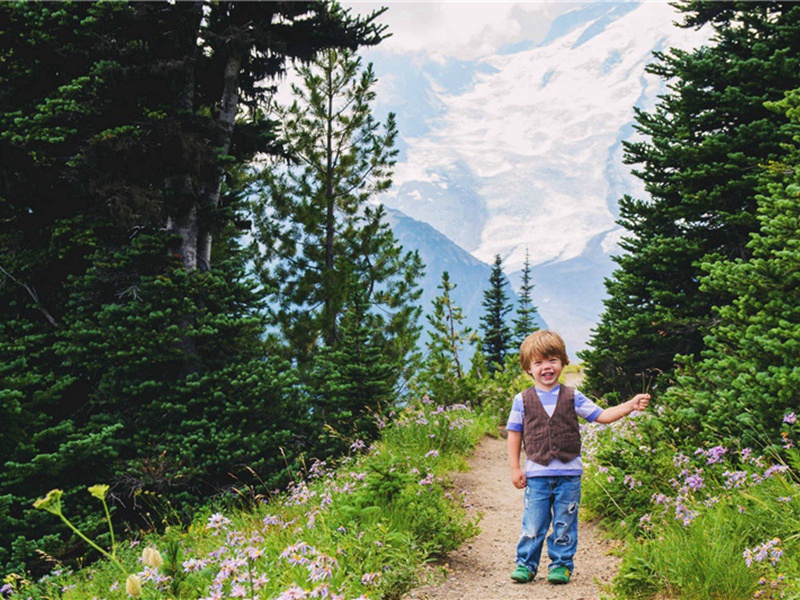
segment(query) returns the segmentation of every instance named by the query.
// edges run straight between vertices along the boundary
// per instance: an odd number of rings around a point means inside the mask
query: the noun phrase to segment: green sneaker
[[[548,581],[553,584],[565,584],[569,582],[570,578],[570,571],[567,567],[563,566],[559,566],[551,569],[548,575]]]
[[[533,580],[535,576],[535,574],[525,567],[519,564],[511,575],[512,580],[518,583],[527,583]]]

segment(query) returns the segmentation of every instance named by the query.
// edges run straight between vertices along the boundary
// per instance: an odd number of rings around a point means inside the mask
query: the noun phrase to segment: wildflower
[[[366,448],[366,443],[362,440],[358,439],[360,440],[356,440],[350,445],[350,449],[352,452],[356,452],[365,448]]]
[[[105,485],[98,485],[100,484],[89,487],[88,490],[91,495],[101,500],[105,500],[107,493],[111,486]]]
[[[234,584],[231,589],[230,594],[231,598],[244,598],[248,596],[247,591],[243,585],[239,584]]]
[[[249,560],[253,562],[257,560],[262,556],[264,552],[262,548],[257,548],[250,545],[245,551],[247,556]]]
[[[792,501],[792,498],[788,496],[784,497],[779,497],[778,496],[777,501],[783,503],[788,503]]]
[[[266,575],[261,574],[252,581],[254,590],[259,590],[263,588],[270,580]]]
[[[774,567],[783,555],[783,552],[779,546],[781,541],[778,537],[773,539],[752,549],[746,548],[743,553],[746,564],[749,568],[755,562],[765,562],[768,558],[770,562]]]
[[[277,600],[300,600],[304,599],[308,597],[308,592],[295,584],[291,584],[293,585],[278,596]]]
[[[270,515],[266,515],[263,520],[264,527],[268,527],[272,525],[279,525],[283,524],[282,520],[276,516]]]
[[[704,481],[702,477],[698,472],[694,474],[689,476],[685,478],[685,483],[690,489],[694,490],[698,490],[704,486]]]
[[[740,488],[746,481],[748,475],[746,471],[725,471],[722,476],[726,477],[725,486],[728,489],[736,488]]]
[[[54,489],[49,491],[45,497],[36,500],[33,504],[34,508],[41,509],[56,515],[62,516],[61,499],[64,490]]]
[[[163,560],[159,552],[156,548],[150,547],[146,547],[143,551],[141,558],[141,562],[150,567],[157,568],[161,567],[163,564]]]
[[[675,467],[679,468],[684,465],[688,464],[690,459],[681,453],[677,453],[673,458],[672,462]]]
[[[316,582],[325,579],[330,579],[332,575],[332,567],[329,565],[320,565],[313,563],[314,564],[308,565],[310,573],[309,574],[309,580],[312,582]]]
[[[366,573],[362,576],[361,581],[362,585],[376,585],[377,580],[380,576],[380,573],[374,572],[372,573]]]
[[[313,478],[324,477],[325,473],[326,462],[318,459],[315,459],[311,466],[309,470],[308,476],[311,480]]]
[[[435,449],[433,449],[431,450],[425,454],[425,457],[439,457],[439,451]]]
[[[419,481],[419,485],[432,485],[434,482],[434,477],[433,473],[428,473],[428,475],[423,479]]]
[[[288,547],[281,553],[280,557],[288,560],[292,564],[296,565],[307,564],[311,562],[308,558],[304,558],[309,554],[316,554],[316,549],[305,542],[300,542]]]
[[[764,479],[769,478],[773,475],[777,473],[783,473],[787,471],[789,467],[785,465],[773,465],[767,469],[764,473]]]
[[[628,486],[632,491],[636,487],[641,487],[642,483],[634,478],[633,476],[629,475],[625,475],[623,480],[624,484]]]
[[[129,575],[126,581],[126,592],[131,596],[135,598],[139,598],[142,593],[142,588],[140,580],[138,576],[133,574]]]
[[[721,461],[726,453],[728,452],[727,448],[720,446],[716,446],[706,451],[707,464],[714,464]]]
[[[183,562],[182,565],[184,572],[188,573],[193,572],[197,572],[202,570],[208,566],[209,562],[205,560],[190,559]]]
[[[229,531],[226,537],[227,544],[233,547],[245,545],[246,539],[244,533],[237,531]]]
[[[327,583],[323,583],[310,592],[310,598],[326,598],[330,597],[330,588]]]
[[[231,521],[220,513],[214,513],[209,517],[208,522],[206,526],[209,529],[216,530],[227,526],[231,524]]]
[[[786,414],[783,418],[783,422],[789,424],[793,424],[797,421],[797,417],[795,413],[793,412]]]
[[[432,404],[433,402],[427,394],[425,394],[422,399],[422,403],[425,404]]]

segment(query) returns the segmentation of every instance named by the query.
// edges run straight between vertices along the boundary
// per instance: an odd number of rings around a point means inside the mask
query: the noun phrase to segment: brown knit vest
[[[561,385],[554,414],[549,416],[543,406],[533,386],[522,392],[524,408],[523,437],[526,454],[530,460],[546,467],[555,457],[565,464],[580,455],[581,442],[577,414],[574,407],[574,388]]]

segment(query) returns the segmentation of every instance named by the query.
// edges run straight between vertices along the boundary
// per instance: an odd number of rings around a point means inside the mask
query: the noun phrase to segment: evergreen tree
[[[277,313],[285,336],[293,348],[310,352],[319,342],[331,347],[339,342],[338,323],[346,303],[349,288],[348,272],[353,259],[348,249],[348,240],[356,237],[378,213],[372,211],[368,217],[363,210],[371,197],[389,188],[397,151],[394,147],[397,131],[392,113],[383,125],[374,118],[371,108],[376,81],[371,64],[362,69],[361,59],[350,51],[328,50],[312,63],[297,70],[302,82],[291,86],[295,99],[290,108],[282,110],[282,140],[295,164],[271,166],[263,174],[263,198],[254,207],[258,223],[258,240],[264,255],[259,265],[264,278],[276,292]],[[375,291],[403,272],[398,262],[393,273],[388,272],[384,256],[396,243],[390,232],[384,231],[380,244],[373,242],[375,266],[382,265],[385,271],[362,283]]]
[[[527,248],[522,272],[521,281],[516,312],[516,318],[512,320],[513,326],[513,343],[518,348],[527,336],[539,329],[535,317],[538,311],[537,307],[533,304],[533,290],[535,286],[532,281],[530,256]]]
[[[265,361],[260,297],[246,275],[237,224],[243,218],[241,166],[258,153],[275,151],[272,123],[248,113],[270,96],[269,81],[282,73],[287,59],[309,60],[322,47],[377,42],[380,29],[368,20],[355,22],[335,6],[319,3],[8,3],[0,5],[0,317],[0,394],[13,412],[0,475],[0,561],[9,568],[35,567],[36,550],[57,555],[64,544],[29,506],[52,487],[65,488],[71,505],[83,504],[86,486],[103,481],[113,485],[112,496],[123,500],[114,512],[136,511],[141,491],[164,492],[187,509],[206,495],[227,489],[240,466],[252,465],[266,481],[279,481],[283,463],[274,459],[281,447],[293,463],[304,449],[304,440],[289,432],[304,415],[296,411],[294,374],[277,360]]]
[[[309,65],[297,69],[301,81],[292,87],[295,100],[288,109],[279,110],[282,122],[281,141],[289,154],[290,163],[273,165],[262,174],[263,193],[252,205],[257,222],[256,245],[257,264],[264,281],[275,294],[270,298],[288,348],[312,394],[311,407],[315,426],[352,438],[360,427],[367,438],[374,434],[374,428],[364,415],[373,415],[388,404],[387,390],[393,390],[408,377],[407,369],[419,335],[418,279],[423,271],[418,254],[403,251],[388,225],[383,207],[368,205],[374,195],[388,188],[397,150],[393,148],[397,134],[393,114],[381,125],[371,113],[376,80],[370,64],[362,69],[361,59],[349,51],[327,50]],[[327,455],[340,446],[330,439],[319,444],[319,451]],[[346,336],[341,324],[346,317],[352,321]]]
[[[462,353],[466,345],[474,345],[477,341],[477,337],[470,327],[464,325],[464,316],[461,308],[454,304],[451,293],[457,286],[450,281],[449,273],[445,271],[442,275],[441,284],[436,288],[442,291],[433,301],[433,311],[425,316],[430,326],[429,340],[426,344],[427,354],[417,379],[416,386],[419,392],[428,394],[441,404],[452,402],[464,402],[473,397],[464,386],[467,374],[462,363]]]
[[[397,365],[386,351],[384,337],[364,291],[357,290],[351,295],[340,322],[341,343],[334,346],[322,346],[313,360],[314,372],[312,379],[315,387],[312,391],[312,409],[316,415],[312,425],[319,433],[317,456],[322,459],[342,454],[356,439],[367,443],[378,436],[377,418],[389,407],[393,405],[396,394],[394,384],[398,378]]]
[[[506,317],[512,308],[508,301],[508,296],[506,289],[508,282],[502,270],[502,258],[496,254],[489,279],[489,288],[484,291],[482,304],[484,312],[480,319],[482,334],[482,347],[485,357],[487,369],[490,374],[502,369],[511,346],[511,331],[506,321]]]
[[[710,293],[731,295],[734,301],[715,309],[717,320],[705,339],[706,348],[701,359],[687,364],[676,388],[670,391],[665,401],[673,405],[680,418],[683,437],[693,433],[702,441],[712,440],[716,443],[740,443],[744,446],[757,447],[780,442],[781,421],[785,414],[797,411],[797,391],[800,379],[800,237],[800,89],[787,94],[785,100],[767,105],[778,112],[785,113],[797,127],[796,142],[786,157],[770,164],[764,176],[764,194],[757,196],[759,229],[748,245],[751,257],[734,261],[718,260],[702,265],[708,273],[701,283],[702,288]]]
[[[645,140],[625,144],[625,162],[638,166],[634,172],[644,183],[649,199],[622,198],[619,223],[630,232],[620,244],[625,253],[614,259],[619,266],[607,284],[608,295],[604,312],[590,342],[591,349],[579,354],[588,366],[584,386],[592,395],[626,396],[641,386],[638,380],[649,368],[671,378],[676,355],[698,356],[703,347],[703,337],[714,320],[712,306],[730,303],[730,293],[700,286],[702,263],[716,258],[731,260],[748,258],[747,240],[756,227],[756,192],[761,164],[780,154],[780,145],[790,140],[793,127],[765,108],[764,101],[779,100],[785,91],[800,85],[800,5],[790,2],[711,2],[704,0],[678,3],[687,28],[708,24],[715,29],[711,44],[693,51],[658,52],[648,71],[669,82],[669,89],[652,112],[636,111],[637,128]]]

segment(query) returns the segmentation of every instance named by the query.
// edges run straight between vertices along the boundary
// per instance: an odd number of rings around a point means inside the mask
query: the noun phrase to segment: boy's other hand
[[[644,394],[638,394],[631,399],[631,403],[633,407],[633,410],[640,411],[644,411],[648,405],[651,396],[648,394],[642,393]]]
[[[526,486],[526,477],[524,473],[521,469],[513,469],[512,472],[512,482],[514,486],[518,489],[524,489]]]

